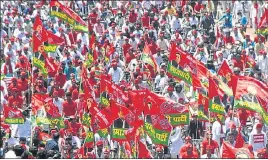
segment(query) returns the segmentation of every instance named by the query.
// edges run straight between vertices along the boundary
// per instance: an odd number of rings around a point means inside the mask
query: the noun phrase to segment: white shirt
[[[115,71],[114,68],[110,68],[108,74],[112,76],[112,81],[116,83],[118,83],[122,80],[124,75],[122,69],[118,67],[117,68]]]
[[[12,128],[12,137],[30,137],[31,135],[31,122],[30,120],[26,118],[26,120],[24,124],[20,124],[12,125],[11,130]]]
[[[159,76],[161,75],[157,75],[155,79],[156,88],[160,88],[161,89],[162,88],[163,90],[165,86],[168,85],[168,77],[167,76],[161,77]]]
[[[182,139],[181,136],[181,129],[178,127],[176,127],[175,130],[175,134],[170,136],[170,141],[171,143],[169,147],[171,156],[173,156],[170,158],[177,158],[177,154],[178,155],[180,150],[183,145],[184,144]]]
[[[230,120],[230,117],[227,117],[225,121],[225,126],[226,130],[225,128],[225,134],[227,130],[230,129],[230,124],[231,120],[236,126],[237,127],[241,126],[240,125],[240,121],[237,117],[233,117],[233,118],[234,119]]]
[[[158,65],[159,67],[160,65],[163,61],[162,56],[160,54],[159,56],[156,54],[152,56],[155,58],[155,59]]]
[[[171,30],[174,31],[181,28],[181,23],[179,19],[174,16],[173,17],[170,23],[171,23]]]
[[[89,39],[88,34],[85,34],[85,32],[83,36],[82,33],[79,33],[77,36],[77,40],[80,39],[81,39],[82,43],[81,42],[82,47],[84,45],[88,46],[89,44]]]
[[[58,97],[58,98],[57,102],[54,97],[53,100],[53,104],[55,104],[58,108],[60,114],[62,115],[63,108],[62,105],[64,101],[63,99]]]
[[[72,84],[71,80],[67,80],[69,81],[66,81],[62,89],[64,89],[64,91],[68,91],[69,89],[72,85]]]
[[[158,47],[162,50],[168,50],[169,46],[169,43],[167,39],[162,39],[164,40],[158,39],[156,43],[157,43]]]
[[[167,93],[163,96],[170,99],[176,102],[178,102],[178,98],[176,94],[175,95],[174,91],[170,97],[169,93]]]
[[[258,134],[254,131],[253,130],[249,136],[249,145],[250,143],[253,147],[253,150],[254,152],[259,150],[260,149],[265,148],[265,147],[267,143],[267,137],[266,133],[262,132],[260,133],[262,134]],[[257,137],[258,136],[260,137]]]
[[[265,59],[263,56],[259,56],[257,61],[259,66],[260,70],[265,73],[268,74],[268,59],[267,55]]]
[[[215,121],[212,126],[212,139],[215,140],[219,145],[220,143],[220,138],[224,136],[223,132],[222,134],[221,131],[221,124],[217,121]]]

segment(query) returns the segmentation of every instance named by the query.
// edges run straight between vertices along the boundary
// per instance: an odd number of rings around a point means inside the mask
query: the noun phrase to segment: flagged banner
[[[82,115],[82,125],[87,126],[89,127],[91,124],[91,116],[90,118],[89,114],[85,113]]]
[[[54,6],[58,7],[61,11],[56,11],[51,9],[50,11],[50,15],[58,18],[62,20],[71,25],[74,30],[82,32],[88,33],[88,29],[87,24],[78,14],[68,7],[63,5],[59,2],[56,0],[54,0],[50,2],[50,7],[54,7]]]
[[[189,112],[185,113],[177,114],[173,114],[167,115],[165,117],[167,118],[170,124],[174,127],[180,125],[189,125]]]
[[[158,144],[168,146],[169,139],[170,133],[170,131],[157,129],[153,127],[153,125],[147,122],[145,122],[144,126],[144,130],[152,140],[152,141],[154,144]]]
[[[63,118],[49,118],[41,117],[37,117],[36,120],[36,125],[41,126],[39,125],[45,124],[49,124],[53,126],[57,126],[59,128],[63,128],[65,127],[64,120]]]
[[[225,114],[225,110],[224,106],[221,105],[213,102],[211,99],[209,103],[209,108],[211,112],[217,113],[223,115]]]
[[[218,71],[218,75],[222,76],[223,77],[227,80],[227,82],[231,81],[231,77],[232,71],[229,67],[229,66],[226,61],[227,60],[224,60],[221,66]]]
[[[5,123],[8,124],[24,124],[24,116],[23,116],[21,111],[17,109],[10,107],[5,107],[4,113],[5,119]]]
[[[125,131],[128,129],[120,128],[112,128],[111,131],[112,129],[111,134],[111,139],[119,142],[121,141],[125,141],[126,140]]]
[[[254,158],[254,155],[252,155],[248,148],[235,148],[231,146],[232,145],[226,142],[223,142],[222,147],[222,157],[220,158],[227,159],[238,159],[240,158],[245,159]]]
[[[87,143],[94,142],[94,136],[93,132],[89,131],[87,131],[85,141],[84,139],[84,143]]]
[[[177,68],[169,63],[168,66],[168,68],[167,69],[170,74],[186,82],[187,84],[192,85],[192,77],[190,73],[191,72],[187,72],[178,68]]]
[[[100,137],[105,138],[107,138],[108,134],[108,129],[106,128],[104,129],[102,129],[97,132],[98,133]]]
[[[41,70],[42,74],[46,77],[48,74],[47,68],[45,66],[45,62],[35,57],[33,57],[33,65]]]

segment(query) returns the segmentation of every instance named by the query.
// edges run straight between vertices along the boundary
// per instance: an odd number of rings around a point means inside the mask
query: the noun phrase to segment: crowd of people
[[[180,79],[170,73],[171,54],[174,49],[194,58],[201,66],[205,66],[210,74],[222,79],[225,85],[231,87],[218,71],[225,63],[236,76],[251,77],[256,82],[263,84],[263,90],[268,90],[268,42],[268,1],[249,1],[235,0],[231,1],[193,0],[167,1],[107,1],[103,0],[97,1],[84,0],[78,1],[58,1],[63,5],[77,14],[86,22],[87,32],[79,31],[65,21],[49,14],[54,8],[50,6],[52,0],[34,1],[10,0],[12,1],[1,1],[1,39],[0,43],[1,55],[0,59],[1,75],[1,99],[0,110],[1,114],[0,153],[1,158],[43,159],[74,158],[236,158],[236,154],[230,153],[237,148],[243,148],[256,158],[268,159],[268,120],[264,118],[260,112],[243,108],[236,108],[234,101],[235,97],[224,92],[223,98],[219,99],[220,103],[224,108],[223,123],[217,115],[215,120],[211,121],[212,113],[207,109],[209,104],[204,104],[200,97],[206,94],[205,87],[197,89],[194,85],[189,85],[185,79]],[[152,136],[139,127],[139,136],[134,143],[134,147],[126,141],[117,141],[111,134],[112,127],[128,129],[133,127],[127,118],[121,114],[110,111],[107,115],[113,116],[118,114],[119,118],[109,123],[107,137],[94,129],[93,118],[96,123],[95,115],[105,111],[91,111],[104,109],[103,100],[117,101],[125,107],[127,111],[135,113],[149,123],[153,122],[153,116],[146,118],[147,108],[140,112],[134,101],[145,89],[147,93],[159,95],[177,104],[185,105],[197,103],[197,107],[189,108],[190,119],[188,124],[178,125],[172,125],[172,130],[168,138],[168,145],[156,144]],[[63,43],[59,45],[49,45],[48,51],[44,54],[34,51],[35,42],[33,36],[37,32],[34,28],[38,16],[41,20],[44,30],[62,39]],[[174,67],[185,71],[198,72],[197,68],[190,66],[179,66],[186,60],[176,54]],[[56,118],[62,119],[63,128],[51,123],[42,123],[38,121],[38,117],[49,119],[55,114],[60,115]],[[104,81],[116,87],[106,87],[105,91],[110,91],[112,95],[103,95],[100,84]],[[86,125],[82,122],[86,114],[93,120]],[[89,131],[94,131],[92,143],[87,143]],[[267,114],[267,98],[261,104]],[[210,82],[206,76],[199,80],[203,84]],[[200,109],[209,120],[200,119]],[[56,109],[51,111],[52,105],[48,107],[50,99]],[[20,119],[16,122],[12,121],[14,117]],[[99,116],[99,122],[106,118]],[[90,55],[93,60],[88,65]],[[134,97],[129,93],[138,93]],[[118,100],[121,95],[128,95],[122,98]],[[46,98],[38,98],[39,95]],[[228,147],[234,148],[228,151]],[[45,63],[43,67],[41,60]],[[47,69],[47,73],[42,70]]]

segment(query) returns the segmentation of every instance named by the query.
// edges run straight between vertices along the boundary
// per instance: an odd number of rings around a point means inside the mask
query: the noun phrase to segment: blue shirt
[[[64,73],[66,76],[67,80],[70,80],[70,74],[72,73],[76,74],[76,69],[73,67],[66,67],[64,71]]]
[[[248,23],[248,21],[246,17],[244,16],[243,16],[240,21],[240,24],[244,26]]]
[[[229,13],[228,13],[224,15],[219,19],[220,22],[223,18],[225,22],[224,23],[224,27],[231,28],[232,28],[232,15]],[[225,20],[228,19],[227,21]]]

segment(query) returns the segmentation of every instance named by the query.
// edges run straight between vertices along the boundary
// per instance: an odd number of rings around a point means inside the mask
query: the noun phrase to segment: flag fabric
[[[222,147],[222,156],[221,158],[231,159],[244,158],[242,159],[254,158],[254,157],[247,148],[235,148],[231,146],[231,145],[226,142],[223,142]]]
[[[56,46],[64,44],[65,42],[64,38],[58,36],[54,34],[50,31],[46,30],[47,36],[48,45],[49,44],[51,44]]]
[[[226,60],[224,60],[221,66],[218,71],[218,75],[222,76],[222,77],[226,78],[226,79],[228,83],[231,79],[232,70],[230,69],[228,64],[227,64]]]
[[[51,137],[49,134],[42,132],[40,132],[39,135],[39,140],[43,141],[47,141],[52,138]]]
[[[257,34],[258,33],[259,33],[265,36],[266,35],[268,34],[268,10],[266,7],[264,12],[265,13],[263,13],[259,23],[258,26]]]
[[[23,124],[24,122],[24,116],[23,116],[21,111],[15,108],[10,107],[6,106],[4,111],[5,123],[8,124]]]
[[[200,93],[198,95],[198,105],[203,105],[204,109],[205,112],[208,113],[209,102],[209,98],[204,95]]]
[[[263,83],[259,81],[254,78],[242,76],[238,76],[237,78],[238,78],[235,85],[236,85],[235,90],[235,99],[239,99],[242,95],[246,94],[250,94],[262,98],[268,99],[268,86]]]
[[[250,56],[246,55],[245,60],[245,64],[246,62],[245,67],[246,68],[254,68],[256,65],[255,59]]]
[[[139,141],[139,144],[138,149],[139,147],[138,154],[138,158],[143,159],[152,159],[153,157],[151,153],[143,142]]]
[[[47,39],[47,33],[44,27],[43,26],[42,22],[39,15],[37,15],[35,19],[35,21],[33,25],[33,37],[32,35],[33,42],[32,40],[33,44],[33,52],[37,52],[41,49],[40,47],[43,43],[43,42],[47,41],[48,37]]]
[[[209,91],[208,96],[209,94],[209,99],[213,99],[215,96],[219,96],[221,98],[224,96],[224,92],[220,89],[212,77],[209,77]]]
[[[238,132],[238,134],[236,138],[235,144],[235,148],[242,148],[244,146],[245,142],[242,136],[241,131],[241,127],[239,127]]]

